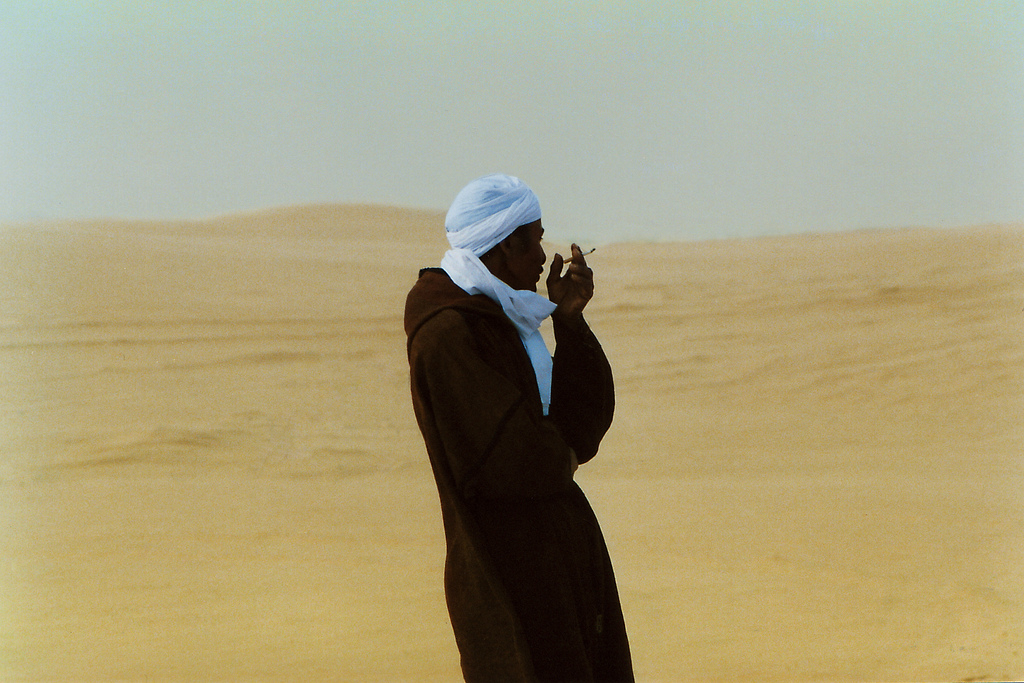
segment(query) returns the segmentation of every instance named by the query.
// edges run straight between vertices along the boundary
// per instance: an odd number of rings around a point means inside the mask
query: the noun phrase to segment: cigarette
[[[584,256],[588,255],[592,253],[597,249],[593,248],[588,251],[581,253],[580,256]],[[567,264],[573,262],[574,258],[575,257],[569,257],[571,258],[564,259],[562,263]]]

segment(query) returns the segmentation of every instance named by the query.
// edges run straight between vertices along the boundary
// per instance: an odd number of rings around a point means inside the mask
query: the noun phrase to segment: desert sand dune
[[[0,376],[4,393],[0,458],[0,679],[21,681],[200,680],[449,681],[460,677],[440,584],[444,549],[436,492],[409,402],[401,306],[419,267],[437,264],[446,245],[439,213],[370,206],[310,206],[179,222],[103,221],[0,228]],[[691,243],[608,244],[591,256],[599,291],[587,314],[616,371],[619,412],[598,458],[576,475],[602,520],[618,576],[640,681],[1003,680],[1024,679],[1024,329],[1024,225],[939,230],[891,230]]]

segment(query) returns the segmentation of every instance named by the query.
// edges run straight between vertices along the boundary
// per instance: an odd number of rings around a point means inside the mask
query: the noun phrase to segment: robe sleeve
[[[561,492],[571,485],[572,473],[570,449],[553,422],[543,416],[516,385],[487,363],[477,350],[470,329],[460,314],[453,310],[437,314],[418,331],[411,362],[421,400],[427,400],[439,441],[456,487],[465,498],[539,497]]]
[[[556,320],[554,324],[556,343],[552,381],[552,396],[550,414],[566,442],[574,449],[579,463],[585,463],[596,455],[600,442],[611,425],[614,411],[614,386],[611,368],[606,356],[596,337],[584,321],[577,327],[571,327]]]

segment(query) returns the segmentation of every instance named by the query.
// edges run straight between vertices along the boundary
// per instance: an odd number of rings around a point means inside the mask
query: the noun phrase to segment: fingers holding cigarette
[[[579,258],[584,257],[594,252],[597,248],[592,248],[586,252],[582,252],[579,254],[563,260],[563,263],[568,264],[574,262],[575,259]]]
[[[557,305],[556,312],[563,320],[576,321],[594,294],[594,278],[593,271],[587,264],[585,256],[592,253],[594,248],[584,253],[575,242],[571,247],[571,257],[565,260],[561,254],[555,253],[546,282],[549,299]],[[563,272],[563,268],[567,263],[569,268]]]

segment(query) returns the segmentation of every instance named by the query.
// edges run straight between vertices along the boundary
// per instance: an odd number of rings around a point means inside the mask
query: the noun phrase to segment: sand
[[[365,206],[317,206],[279,209],[193,222],[91,222],[3,227],[0,238],[0,679],[12,681],[451,681],[460,677],[441,587],[443,544],[437,496],[409,401],[401,306],[420,266],[436,264],[445,246],[438,213]],[[599,291],[587,313],[617,372],[618,412],[600,455],[576,475],[600,516],[615,564],[640,681],[809,681],[1010,680],[1024,677],[1024,225],[876,231],[688,243],[602,245],[591,258]]]

